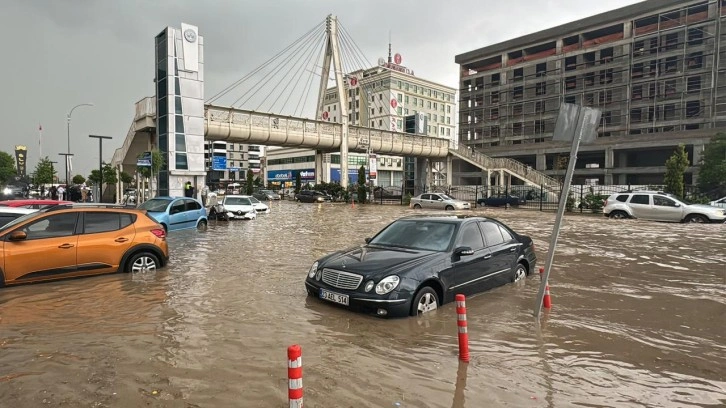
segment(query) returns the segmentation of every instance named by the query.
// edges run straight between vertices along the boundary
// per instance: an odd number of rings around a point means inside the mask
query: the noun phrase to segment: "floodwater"
[[[458,364],[455,305],[448,304],[425,317],[387,320],[356,314],[306,296],[303,280],[312,262],[324,253],[359,243],[395,218],[414,212],[401,206],[273,203],[271,212],[253,221],[211,222],[208,230],[171,233],[171,266],[150,274],[120,274],[0,289],[0,407],[287,407],[287,346],[301,344],[306,407],[661,407],[726,406],[726,225],[667,224],[576,215],[566,216],[550,281],[554,308],[544,314],[539,327],[532,315],[539,279],[536,273],[521,284],[507,285],[467,299],[471,363]],[[540,266],[544,261],[555,215],[526,210],[482,209],[471,212],[495,217],[535,239]]]

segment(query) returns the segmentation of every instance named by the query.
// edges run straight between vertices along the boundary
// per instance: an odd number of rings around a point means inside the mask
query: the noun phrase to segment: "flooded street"
[[[566,216],[550,281],[554,309],[545,313],[538,328],[532,315],[539,279],[536,273],[521,284],[507,285],[467,299],[471,362],[460,366],[457,360],[457,332],[455,306],[448,303],[427,317],[386,320],[353,313],[306,296],[303,280],[313,260],[329,252],[359,244],[395,218],[415,212],[402,206],[272,203],[272,214],[262,214],[254,221],[211,222],[207,231],[172,232],[170,237],[171,265],[154,273],[112,275],[0,289],[0,407],[287,407],[287,346],[301,344],[306,406],[316,407],[646,407],[726,406],[726,225],[667,224],[576,215]],[[535,240],[539,265],[543,265],[555,214],[524,210],[477,209],[471,212],[494,217]]]

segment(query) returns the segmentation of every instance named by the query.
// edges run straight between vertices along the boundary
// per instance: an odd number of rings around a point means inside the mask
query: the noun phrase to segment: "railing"
[[[487,169],[504,169],[536,185],[559,186],[560,182],[553,178],[548,176],[543,173],[512,159],[506,158],[492,158],[476,151],[465,146],[460,145],[456,148],[450,148],[451,152],[468,159]]]
[[[134,139],[136,131],[135,122],[146,117],[150,117],[154,118],[156,114],[155,110],[156,108],[156,97],[147,97],[142,99],[135,104],[135,110],[134,123],[132,123],[121,147],[116,149],[112,158],[112,164],[118,164],[122,163]]]
[[[135,121],[146,117],[156,118],[156,97],[146,97],[135,103],[135,114],[134,119]]]

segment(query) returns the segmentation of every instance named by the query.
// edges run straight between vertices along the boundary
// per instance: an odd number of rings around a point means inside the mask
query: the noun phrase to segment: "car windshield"
[[[369,244],[374,245],[436,251],[444,251],[448,249],[452,240],[456,226],[455,224],[451,223],[423,220],[399,220],[390,225],[371,240]]]
[[[260,193],[268,195],[270,195],[275,194],[270,190],[260,190]]]
[[[28,219],[36,215],[37,213],[38,212],[33,212],[21,216],[13,220],[1,227],[0,228],[0,234],[1,234],[8,229],[13,227],[13,226],[23,222]]]
[[[253,197],[249,197],[249,200],[254,204],[260,203],[261,202],[257,199]]]
[[[225,197],[223,204],[228,205],[251,205],[251,202],[249,198],[243,197]]]
[[[151,199],[141,204],[138,208],[147,210],[149,212],[162,212],[166,211],[167,206],[169,205],[170,201],[165,199]]]

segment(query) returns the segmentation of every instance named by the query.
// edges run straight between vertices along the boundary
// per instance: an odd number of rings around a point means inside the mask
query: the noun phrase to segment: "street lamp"
[[[67,187],[70,186],[69,179],[69,165],[70,157],[74,156],[74,154],[68,153],[59,153],[60,156],[64,156],[66,167],[66,183],[65,183]]]
[[[90,138],[97,138],[99,141],[99,181],[98,200],[99,204],[103,202],[103,198],[102,194],[103,194],[102,188],[103,182],[103,172],[102,149],[102,143],[104,139],[112,139],[112,137],[107,136],[89,135]]]
[[[79,107],[84,106],[94,106],[94,103],[82,103],[84,104],[79,104],[73,107],[69,112],[67,116],[67,151],[66,153],[70,154],[70,129],[71,117],[74,110]],[[66,160],[66,185],[70,184],[69,183],[69,172],[68,163]]]

